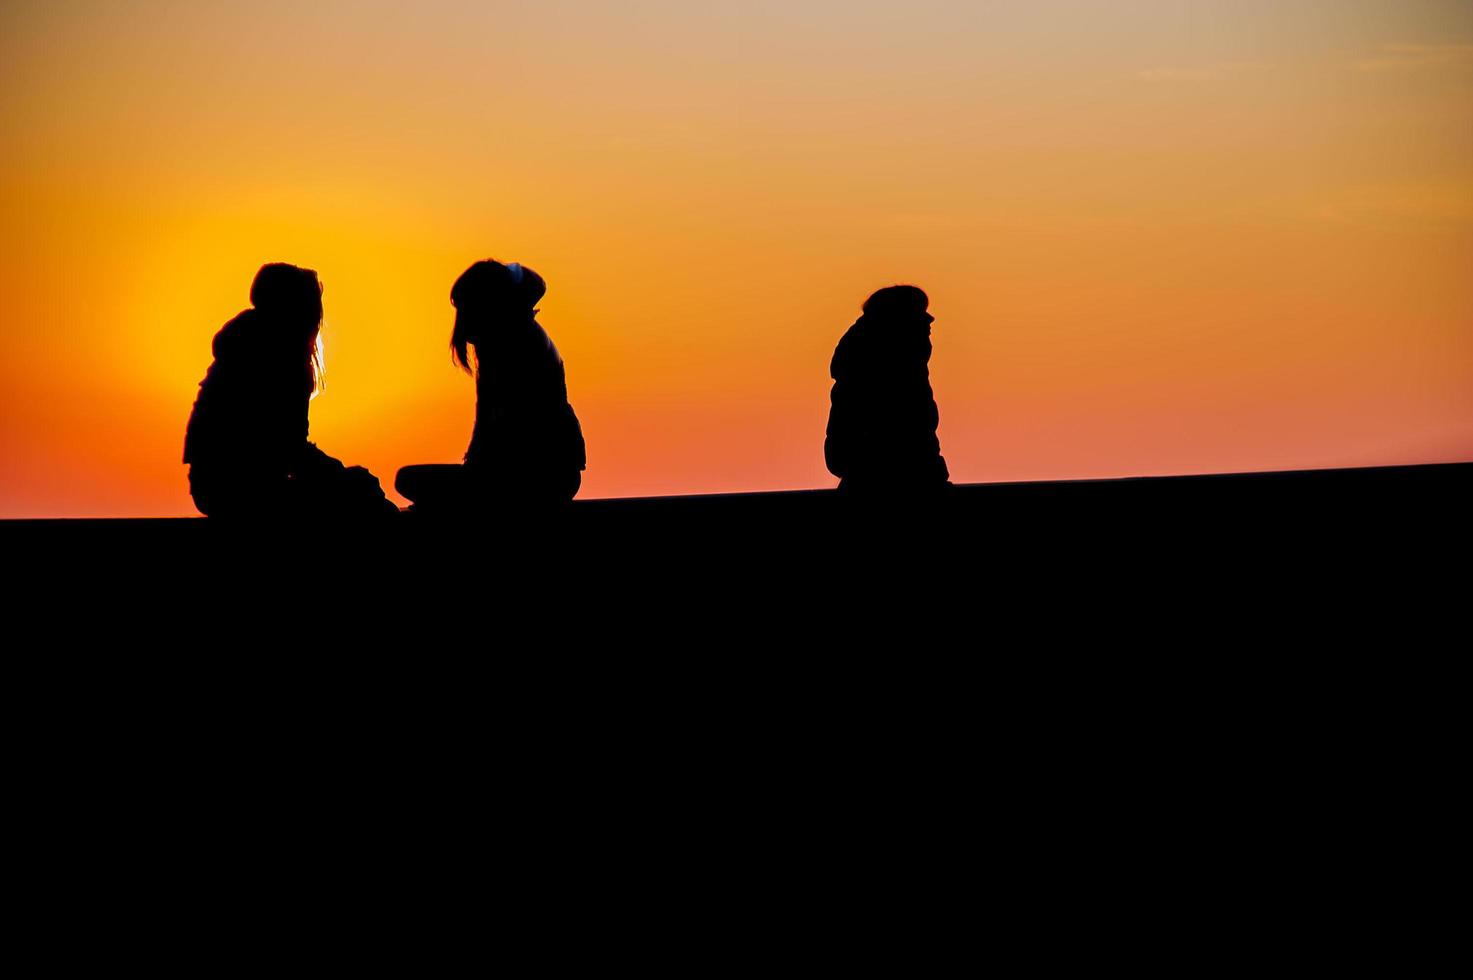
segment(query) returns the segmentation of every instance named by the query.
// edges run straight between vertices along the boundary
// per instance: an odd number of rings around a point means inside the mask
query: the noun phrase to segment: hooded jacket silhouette
[[[315,449],[308,441],[308,408],[315,383],[310,366],[273,331],[261,312],[250,308],[231,319],[215,336],[212,343],[213,362],[204,377],[187,427],[183,461],[202,471],[235,471],[254,474],[263,479],[286,479],[301,467],[304,457]]]
[[[944,486],[950,480],[937,435],[939,414],[930,383],[928,364],[932,350],[925,294],[914,287],[891,287],[876,293],[865,305],[865,312],[842,337],[831,360],[831,408],[825,442],[825,459],[829,471],[841,479],[840,488],[854,490],[905,490]]]

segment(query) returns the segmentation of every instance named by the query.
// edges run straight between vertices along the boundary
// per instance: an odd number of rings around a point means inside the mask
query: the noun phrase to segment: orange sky
[[[388,484],[403,463],[459,460],[469,439],[475,392],[448,360],[449,285],[470,262],[489,255],[534,266],[550,283],[541,319],[567,359],[570,394],[590,444],[582,497],[833,486],[821,460],[832,347],[873,288],[912,281],[931,293],[942,447],[957,482],[1464,460],[1473,458],[1473,5],[1459,0],[1108,0],[749,2],[714,10],[688,0],[506,4],[347,2],[56,2],[0,5],[0,517],[191,514],[180,442],[213,333],[241,308],[258,265],[279,259],[317,268],[325,284],[328,389],[311,407],[313,440],[346,462],[367,465]]]

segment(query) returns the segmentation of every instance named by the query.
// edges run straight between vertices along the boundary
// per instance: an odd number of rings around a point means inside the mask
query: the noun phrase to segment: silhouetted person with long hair
[[[477,398],[475,424],[463,465],[430,464],[403,467],[395,480],[398,491],[426,511],[484,507],[500,503],[543,504],[566,502],[576,495],[586,463],[585,443],[577,417],[569,403],[563,362],[551,339],[536,320],[536,304],[546,292],[546,284],[536,272],[521,265],[487,260],[473,264],[454,284],[450,297],[456,312],[451,344],[453,361],[475,377]]]
[[[841,480],[841,490],[882,495],[923,493],[948,486],[950,476],[937,439],[939,416],[929,379],[928,364],[932,351],[930,332],[934,318],[927,312],[928,296],[918,287],[903,285],[879,289],[864,303],[862,315],[841,338],[830,363],[833,383],[825,449],[826,467]]]
[[[376,478],[361,467],[347,468],[308,441],[308,405],[320,382],[321,366],[318,339],[323,313],[321,285],[315,271],[274,262],[259,269],[250,290],[251,307],[228,322],[213,338],[214,360],[201,384],[187,427],[183,460],[188,465],[191,494],[200,512],[210,516],[301,516],[330,517],[394,513],[398,509],[385,497]]]

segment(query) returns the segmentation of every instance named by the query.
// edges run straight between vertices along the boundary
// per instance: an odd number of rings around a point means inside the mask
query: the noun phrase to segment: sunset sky
[[[590,453],[582,497],[832,487],[822,459],[832,348],[874,288],[913,282],[931,294],[941,446],[957,483],[1473,460],[1473,3],[1461,0],[792,0],[710,4],[688,0],[488,2],[0,1],[0,517],[193,515],[180,455],[184,426],[217,329],[242,308],[259,265],[283,260],[317,269],[325,285],[327,388],[310,409],[313,441],[347,463],[367,465],[388,487],[401,464],[459,460],[471,435],[475,388],[449,361],[450,284],[471,262],[488,256],[531,265],[549,282],[540,320],[560,347]]]

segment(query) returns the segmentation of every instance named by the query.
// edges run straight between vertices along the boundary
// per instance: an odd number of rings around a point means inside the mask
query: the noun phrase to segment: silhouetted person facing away
[[[200,386],[187,428],[183,460],[188,465],[191,494],[200,512],[213,517],[327,517],[394,513],[398,510],[384,495],[376,478],[361,467],[347,468],[308,441],[308,407],[322,371],[317,342],[323,314],[321,285],[314,271],[282,263],[263,265],[254,279],[250,294],[252,307],[236,316],[213,337],[214,360]]]
[[[880,495],[923,493],[948,486],[949,476],[936,433],[939,417],[929,378],[928,364],[932,351],[930,331],[933,318],[927,311],[928,297],[915,286],[892,286],[877,291],[864,303],[862,315],[840,339],[830,366],[834,381],[825,448],[826,467],[840,479],[841,490]]]
[[[400,469],[395,487],[421,511],[491,507],[499,503],[548,504],[570,501],[578,491],[587,457],[580,425],[568,399],[563,361],[550,338],[536,320],[536,304],[546,292],[545,281],[530,268],[488,260],[474,263],[454,284],[450,297],[456,313],[451,342],[453,360],[476,379],[477,404],[473,434],[462,466],[438,464],[409,466]]]

